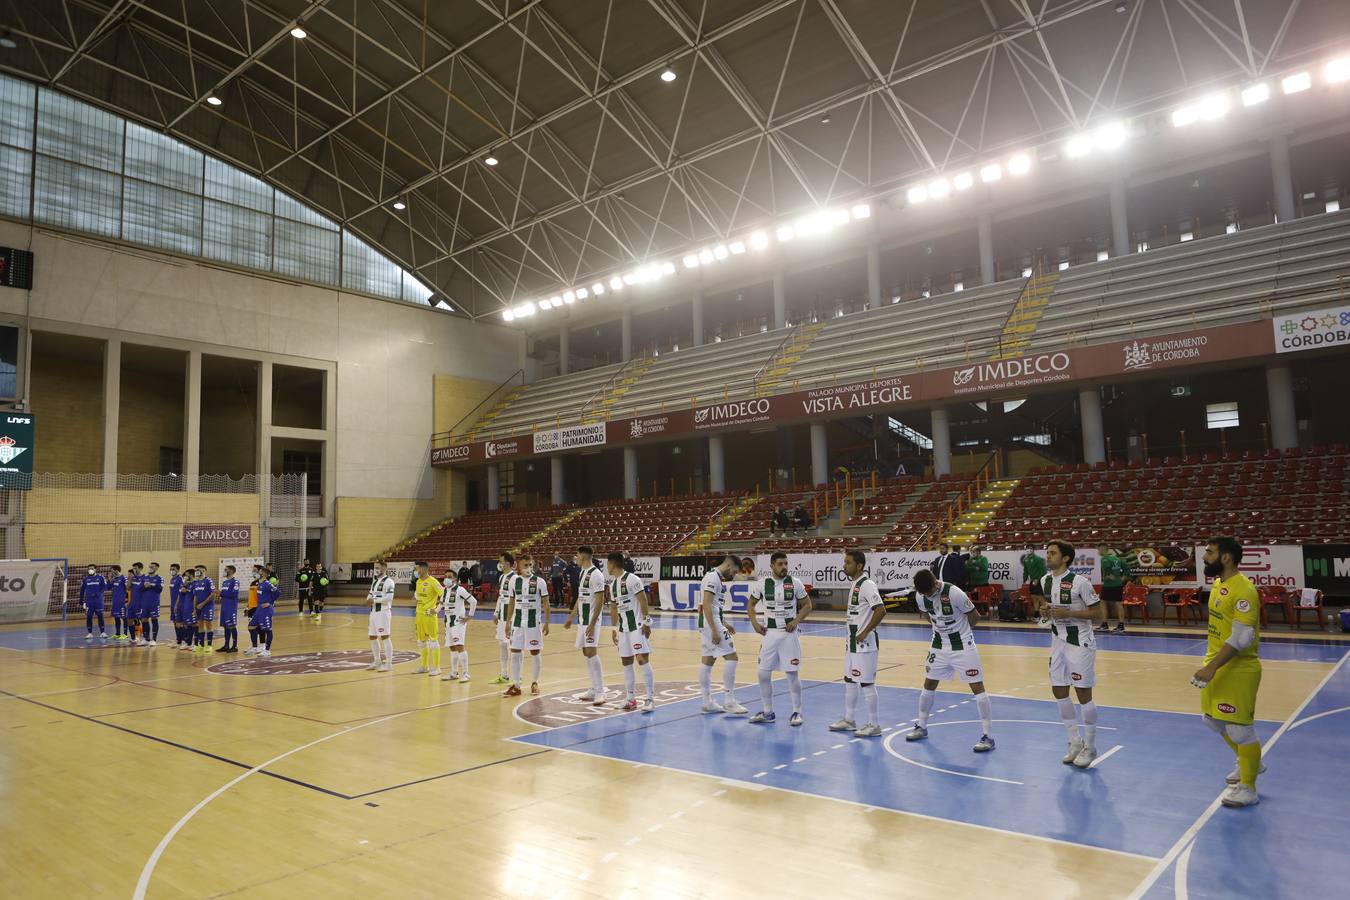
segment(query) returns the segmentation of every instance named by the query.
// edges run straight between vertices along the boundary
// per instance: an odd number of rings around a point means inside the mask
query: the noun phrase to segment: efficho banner
[[[1288,589],[1299,589],[1305,587],[1304,570],[1304,549],[1298,546],[1262,545],[1245,545],[1242,562],[1238,569],[1257,587],[1280,587]],[[1205,575],[1203,569],[1203,557],[1207,546],[1197,545],[1194,549],[1200,583],[1208,585],[1214,580]]]
[[[53,582],[64,577],[63,563],[56,561],[3,560],[0,564],[0,622],[29,621],[45,617],[47,613]]]

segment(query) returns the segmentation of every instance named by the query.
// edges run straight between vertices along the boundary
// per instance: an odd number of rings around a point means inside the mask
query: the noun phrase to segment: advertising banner
[[[991,551],[983,552],[984,557],[989,561],[989,584],[1002,584],[1007,591],[1016,591],[1024,581],[1024,575],[1020,559],[1024,551]]]
[[[1304,587],[1304,551],[1300,546],[1254,545],[1244,545],[1243,560],[1238,569],[1258,588],[1270,586],[1295,589]],[[1205,545],[1197,545],[1194,549],[1197,570],[1201,584],[1210,584],[1214,580],[1203,574],[1203,556],[1206,549]]]
[[[538,454],[549,453],[600,445],[606,442],[606,423],[600,422],[538,431],[533,434],[533,453]]]
[[[888,552],[868,555],[869,573],[882,595],[911,591],[913,587],[913,577],[916,572],[929,568],[937,554],[930,552]]]
[[[63,564],[58,561],[2,560],[0,564],[0,622],[19,622],[43,618],[47,613],[53,581],[63,575]]]
[[[251,547],[253,542],[252,526],[248,524],[220,525],[190,525],[183,525],[182,540],[182,548],[218,548]]]
[[[1159,545],[1154,547],[1124,547],[1124,558],[1129,568],[1130,577],[1146,585],[1163,585],[1175,583],[1194,585],[1198,583],[1197,572],[1197,559],[1193,547],[1184,547],[1177,545]]]
[[[659,605],[662,610],[675,611],[696,611],[701,603],[701,580],[661,580],[659,587]],[[748,608],[749,589],[752,581],[731,582],[724,597],[723,606],[726,613],[745,614]]]
[[[30,413],[6,412],[0,433],[0,489],[26,490],[30,488],[33,469],[35,430],[34,416]]]
[[[1350,306],[1335,307],[1277,316],[1271,320],[1276,353],[1286,353],[1338,346],[1350,345]]]
[[[1324,544],[1302,546],[1305,586],[1313,589],[1322,590],[1326,596],[1334,596],[1342,598],[1350,596],[1350,544]]]
[[[699,583],[710,567],[708,557],[703,555],[691,556],[664,556],[659,559],[659,580],[663,582],[670,580],[691,580]]]
[[[642,580],[644,584],[649,584],[658,579],[661,567],[661,558],[652,556],[636,556],[631,558],[635,568],[635,572]],[[596,561],[604,569],[604,559]]]
[[[253,577],[253,565],[263,565],[265,561],[262,556],[249,556],[245,557],[223,557],[219,559],[216,581],[217,588],[226,577],[225,572],[225,567],[231,565],[235,567],[235,577],[240,583],[241,595],[245,595]]]

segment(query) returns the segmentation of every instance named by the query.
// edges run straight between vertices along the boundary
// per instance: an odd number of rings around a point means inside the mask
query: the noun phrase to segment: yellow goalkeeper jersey
[[[1252,628],[1257,636],[1249,646],[1239,651],[1229,666],[1237,668],[1259,667],[1259,618],[1260,602],[1258,594],[1251,581],[1244,575],[1238,573],[1226,580],[1216,579],[1211,586],[1208,605],[1209,611],[1207,645],[1204,660],[1206,664],[1213,660],[1231,635],[1234,622],[1240,622]]]

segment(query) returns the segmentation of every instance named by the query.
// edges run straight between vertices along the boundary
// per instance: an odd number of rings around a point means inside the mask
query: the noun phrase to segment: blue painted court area
[[[1083,771],[1061,763],[1067,738],[1051,701],[994,697],[996,751],[976,755],[970,749],[982,732],[969,693],[940,691],[927,742],[907,743],[902,736],[917,706],[917,690],[881,686],[881,723],[890,729],[880,738],[866,739],[829,732],[825,725],[841,717],[843,685],[806,681],[803,711],[808,723],[798,729],[786,725],[787,697],[775,700],[781,719],[774,725],[755,726],[739,718],[700,714],[696,700],[669,704],[648,715],[628,715],[585,722],[513,738],[521,742],[671,768],[862,804],[1150,857],[1162,857],[1214,799],[1234,758],[1194,715],[1101,707],[1097,748],[1103,756],[1119,746],[1095,768]],[[756,687],[745,687],[737,695],[754,710],[759,706]],[[1262,722],[1257,731],[1267,738],[1277,725]]]

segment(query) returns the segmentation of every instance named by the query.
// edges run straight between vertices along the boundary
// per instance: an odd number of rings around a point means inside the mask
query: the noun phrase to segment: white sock
[[[800,713],[802,705],[802,690],[799,673],[797,672],[788,672],[786,674],[789,685],[789,690],[794,712]]]
[[[622,667],[626,694],[627,699],[634,699],[636,675],[633,664],[629,664]]]
[[[1095,749],[1095,740],[1098,717],[1095,701],[1089,701],[1080,705],[1085,734],[1085,746]]]
[[[735,674],[737,663],[736,661],[724,660],[724,674],[723,685],[725,694],[724,703],[734,701],[734,693],[736,685]]]
[[[603,693],[603,686],[602,665],[598,654],[585,658],[590,679],[592,691],[598,694]]]
[[[859,685],[855,682],[845,682],[845,720],[852,722],[856,722],[855,715],[858,697]]]
[[[868,724],[879,724],[878,719],[878,692],[875,685],[866,685],[862,687],[862,692],[868,712]]]
[[[514,685],[519,686],[521,680],[522,660],[522,653],[516,652],[512,652],[510,661],[511,671],[511,680]]]
[[[541,669],[541,656],[537,654],[531,656],[532,676],[532,682],[538,683]]]
[[[499,641],[499,658],[500,670],[499,674],[503,677],[508,676],[508,660],[510,655],[509,650],[509,643],[504,641]]]
[[[460,674],[466,677],[469,673],[469,655],[467,649],[459,652],[460,662]]]
[[[1067,730],[1070,743],[1080,742],[1080,734],[1073,702],[1070,698],[1057,699],[1057,705],[1061,719]]]
[[[975,696],[984,736],[992,736],[992,704],[988,692],[983,692]]]
[[[640,664],[647,693],[646,695],[648,699],[654,698],[654,671],[650,663]]]
[[[703,702],[705,705],[711,703],[711,692],[712,666],[707,664],[700,663],[699,676],[699,681],[701,689]]]
[[[760,691],[763,711],[766,713],[772,712],[772,670],[758,670],[758,680]]]
[[[392,666],[393,656],[392,637],[387,637],[382,639],[384,649],[383,656],[383,664]]]
[[[932,709],[935,704],[935,691],[925,690],[921,690],[919,701],[919,713],[916,722],[919,727],[925,727],[929,718]]]
[[[370,642],[371,650],[373,659],[372,661],[374,665],[379,666],[381,663],[381,657],[379,645],[379,639]]]

